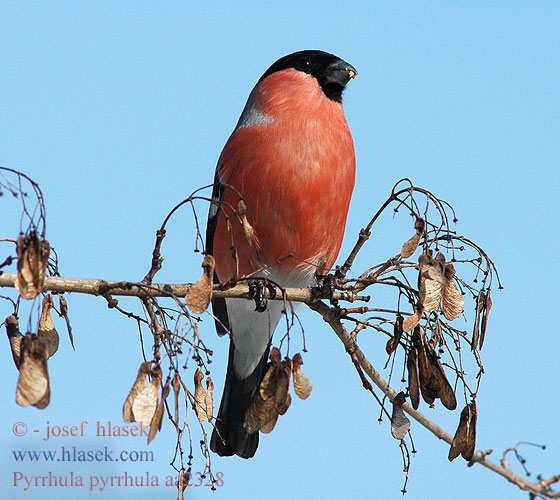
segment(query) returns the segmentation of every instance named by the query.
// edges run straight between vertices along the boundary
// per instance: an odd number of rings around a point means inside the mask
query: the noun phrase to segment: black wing
[[[210,205],[206,233],[206,246],[205,250],[207,254],[213,255],[214,248],[213,247],[215,233],[223,199],[225,187],[219,179],[218,170],[216,168],[212,196],[212,201]],[[214,315],[216,318],[216,327],[218,334],[222,335],[228,332],[230,328],[225,299],[221,298],[219,299],[212,299],[212,306]],[[214,271],[214,284],[219,283],[219,279]]]

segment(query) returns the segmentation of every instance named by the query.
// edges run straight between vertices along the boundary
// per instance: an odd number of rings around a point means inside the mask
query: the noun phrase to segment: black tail
[[[245,413],[264,376],[269,353],[268,347],[259,363],[251,375],[244,379],[238,378],[234,373],[233,363],[234,353],[233,341],[230,341],[229,359],[224,390],[217,419],[215,423],[215,428],[212,434],[210,446],[211,450],[221,456],[237,455],[246,459],[254,456],[258,447],[259,435],[258,431],[252,434],[248,434],[243,427]]]

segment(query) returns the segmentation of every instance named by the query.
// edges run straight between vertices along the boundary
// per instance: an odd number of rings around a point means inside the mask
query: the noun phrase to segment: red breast
[[[239,275],[246,275],[266,265],[283,275],[299,268],[303,272],[325,274],[334,263],[341,245],[355,176],[355,159],[353,142],[341,104],[326,97],[315,78],[294,69],[286,69],[269,75],[257,85],[251,96],[266,122],[238,128],[228,140],[217,164],[221,182],[227,185],[222,206],[231,223],[230,230],[223,214],[219,217],[214,240],[214,253],[219,281],[227,281],[235,272],[235,261],[230,247],[235,246],[239,259]],[[239,193],[243,196],[247,209],[246,217],[254,232],[254,239],[249,243],[233,210],[238,207]]]

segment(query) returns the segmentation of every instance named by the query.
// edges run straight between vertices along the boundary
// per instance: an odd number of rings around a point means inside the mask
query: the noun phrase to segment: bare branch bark
[[[188,283],[178,284],[147,284],[142,282],[112,281],[96,279],[50,277],[46,276],[44,282],[43,291],[60,293],[71,292],[102,296],[110,295],[115,296],[160,297],[172,296],[183,297],[192,285]],[[322,296],[316,288],[284,288],[282,292],[272,297],[269,291],[265,290],[267,300],[284,300],[309,304],[322,298],[331,298],[326,296]],[[215,298],[250,298],[249,286],[239,284],[232,288],[221,291],[217,285],[212,293]],[[367,301],[368,297],[359,296],[350,291],[345,292],[334,292],[332,299],[352,302],[356,300]],[[15,287],[17,273],[0,273],[0,287]]]

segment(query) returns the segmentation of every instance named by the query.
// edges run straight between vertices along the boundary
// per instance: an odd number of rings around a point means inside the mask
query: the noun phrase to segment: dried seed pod
[[[207,416],[206,407],[206,399],[207,393],[202,385],[202,381],[204,377],[202,370],[198,367],[194,375],[195,389],[194,397],[195,403],[195,411],[200,422],[204,422],[208,420]]]
[[[459,423],[449,451],[448,458],[449,461],[452,461],[456,458],[463,453],[467,445],[468,423],[470,419],[470,406],[468,405],[464,407],[461,413]]]
[[[243,427],[248,434],[252,434],[259,431],[263,424],[262,421],[262,417],[264,402],[257,391],[252,399],[244,416],[244,420]]]
[[[461,293],[458,289],[453,278],[456,272],[452,263],[448,263],[445,268],[445,272],[448,282],[448,286],[443,289],[443,313],[445,318],[451,321],[457,318],[462,314],[464,307],[464,299]]]
[[[123,418],[127,423],[140,422],[145,426],[149,426],[158,405],[158,401],[159,389],[161,385],[161,370],[158,366],[151,362],[145,362],[140,365],[137,377],[127,397],[123,406]],[[152,378],[151,382],[146,386],[146,381],[149,374]]]
[[[274,397],[269,397],[265,400],[261,395],[261,391],[267,393],[272,391],[268,389],[268,385],[271,384],[274,378],[272,374],[278,369],[272,363],[268,363],[267,371],[259,389],[255,394],[245,414],[243,427],[250,435],[262,429],[267,424],[269,424],[266,429],[270,428],[269,432],[273,429],[278,417],[278,412],[276,408],[276,402]]]
[[[490,294],[490,290],[489,288],[485,295],[483,313],[482,317],[481,326],[480,340],[479,349],[482,349],[485,337],[487,326],[488,317],[490,310],[492,306],[492,302]]]
[[[289,390],[285,393],[285,398],[281,404],[277,407],[279,416],[280,415],[284,415],[287,411],[291,404],[292,400]],[[289,388],[289,383],[288,386]]]
[[[418,367],[420,387],[423,398],[427,404],[432,405],[437,398],[441,399],[445,407],[451,410],[456,409],[456,398],[452,387],[448,381],[440,361],[436,354],[426,343],[421,329],[417,326],[412,337],[413,344],[416,348],[418,352]]]
[[[404,319],[402,327],[403,327],[403,331],[407,332],[412,330],[417,327],[421,319],[424,312],[424,308],[421,305],[417,304],[414,310],[414,314],[409,316]]]
[[[445,258],[440,251],[427,267],[423,276],[438,283],[442,288],[447,287],[449,283],[446,277],[445,272]]]
[[[403,324],[404,318],[399,314],[398,314],[395,321],[394,326],[394,332],[392,337],[388,341],[386,345],[386,351],[388,355],[391,355],[397,348],[400,342],[401,337],[403,332]]]
[[[273,347],[270,352],[269,357],[270,361],[277,367],[279,368],[281,363],[281,354],[280,350],[276,347]]]
[[[407,258],[413,255],[419,245],[423,231],[424,231],[425,224],[423,219],[417,216],[414,227],[416,232],[414,236],[404,243],[401,252],[401,258]]]
[[[431,369],[431,365],[428,359],[424,338],[421,328],[417,326],[414,331],[412,338],[413,343],[418,352],[418,370],[421,394],[424,400],[427,404],[432,405],[438,396],[437,387],[433,387],[431,383],[432,378]]]
[[[140,422],[147,428],[150,424],[158,404],[158,397],[159,393],[158,388],[153,384],[151,383],[141,391],[134,400],[132,406],[132,411],[136,422]]]
[[[255,233],[253,228],[248,221],[246,215],[247,208],[242,198],[238,203],[238,216],[241,223],[242,230],[244,235],[245,239],[250,246],[253,246],[255,237]]]
[[[259,387],[259,393],[263,400],[267,400],[275,397],[276,393],[277,373],[281,365],[281,354],[279,348],[273,347],[269,355],[270,362],[267,366],[267,370]]]
[[[417,216],[415,222],[414,228],[417,233],[423,233],[425,228],[425,222],[423,218]]]
[[[419,290],[419,295],[418,302],[423,306],[426,311],[431,312],[435,311],[440,304],[444,291],[444,287],[439,282],[429,278],[421,278],[421,282]]]
[[[421,233],[416,233],[408,240],[403,244],[402,248],[400,253],[402,258],[408,258],[412,256],[418,247],[421,239]]]
[[[274,399],[274,406],[277,411],[282,408],[286,402],[289,389],[289,381],[292,368],[290,360],[279,361],[280,352],[278,348],[273,348],[270,355],[271,365],[261,383],[259,391],[263,400]]]
[[[274,419],[277,419],[278,413],[275,408],[276,404],[274,397],[272,397],[275,393],[275,387],[274,376],[278,368],[276,363],[268,362],[265,375],[248,408],[245,414],[243,428],[250,434],[257,432],[268,422]],[[271,352],[270,357],[273,358],[273,352]]]
[[[150,431],[148,437],[148,444],[154,439],[157,433],[161,428],[164,411],[164,407],[165,401],[170,391],[170,379],[168,378],[165,385],[162,390],[162,395],[156,410],[154,414],[150,423]]]
[[[482,289],[477,296],[475,311],[475,319],[473,329],[473,335],[471,345],[473,352],[477,348],[480,334],[480,321],[483,308],[484,304],[484,293]]]
[[[393,408],[391,420],[391,431],[392,435],[395,439],[402,440],[406,435],[409,430],[411,425],[410,421],[406,416],[402,408],[402,406],[405,401],[405,396],[403,392],[399,392],[395,397],[393,401]]]
[[[16,287],[23,299],[34,299],[38,294],[42,292],[50,250],[50,246],[47,240],[40,240],[36,231],[34,231],[26,236],[20,234],[17,241],[18,267],[17,265],[18,273],[16,283]]]
[[[70,341],[73,349],[75,349],[74,347],[72,330],[69,319],[68,314],[68,305],[66,300],[61,294],[59,297],[59,302],[60,314],[64,317],[67,327],[67,329]]]
[[[419,258],[419,274],[418,278],[419,302],[427,311],[431,312],[436,310],[440,304],[445,288],[448,284],[445,274],[445,256],[439,251],[435,259],[431,257],[431,253],[422,254]]]
[[[445,268],[445,256],[440,252],[436,255],[436,259],[432,258],[431,251],[419,256],[419,271],[418,286],[420,287],[422,279],[428,279],[436,281],[442,286],[447,286],[447,281],[444,270]]]
[[[250,434],[260,431],[264,433],[268,433],[272,431],[276,424],[279,414],[284,414],[287,410],[291,402],[291,397],[289,394],[289,387],[290,373],[292,370],[292,362],[288,359],[281,361],[281,354],[279,349],[275,347],[271,350],[270,357],[271,362],[267,366],[267,371],[245,414],[243,427]]]
[[[275,395],[276,391],[276,373],[278,369],[273,363],[267,363],[267,370],[259,387],[258,391],[257,391],[262,399],[265,400],[273,399]]]
[[[157,408],[158,404],[159,391],[161,386],[161,369],[156,364],[151,371],[151,375],[152,379],[148,386],[144,387],[134,400],[132,404],[132,410],[135,421],[142,423],[146,427],[150,425],[154,414]]]
[[[297,353],[292,360],[292,366],[293,382],[294,390],[297,396],[301,399],[307,399],[312,391],[312,383],[310,379],[305,375],[301,369],[303,362],[301,354]]]
[[[202,266],[204,270],[202,276],[197,282],[190,286],[185,296],[186,302],[191,311],[196,314],[202,314],[208,307],[212,298],[213,286],[213,279],[215,260],[212,255],[206,254],[204,258]]]
[[[467,439],[465,447],[461,454],[465,460],[469,461],[473,458],[476,448],[476,435],[477,413],[477,404],[473,401],[468,405],[470,409],[470,417],[468,423]]]
[[[270,418],[263,423],[260,429],[260,431],[266,434],[271,433],[274,428],[277,422],[279,414],[276,410],[272,409],[271,408],[270,414]]]
[[[442,403],[447,409],[452,410],[456,409],[457,403],[453,389],[446,376],[444,370],[438,357],[435,352],[427,348],[427,357],[430,364],[430,371],[431,377],[429,382],[431,391],[436,394],[439,399],[441,399]]]
[[[151,366],[152,362],[145,362],[141,364],[138,372],[137,377],[127,397],[123,406],[123,418],[125,422],[131,423],[135,421],[134,416],[132,410],[132,405],[134,400],[137,396],[143,389],[145,386],[147,376],[150,371]]]
[[[418,351],[416,347],[412,346],[409,351],[407,359],[408,381],[408,388],[410,396],[411,402],[412,407],[417,410],[419,406],[419,394],[420,388],[419,384],[418,361]]]
[[[20,363],[21,343],[23,336],[19,330],[19,325],[17,316],[12,315],[5,319],[5,323],[7,334],[10,344],[13,359],[16,366],[19,370]]]
[[[54,324],[50,311],[50,309],[54,307],[53,298],[52,294],[48,294],[43,298],[42,312],[38,328],[38,335],[44,342],[47,347],[48,353],[48,358],[52,357],[57,352],[59,345],[59,336]]]
[[[456,433],[452,442],[448,457],[449,460],[452,461],[461,454],[466,461],[471,461],[474,455],[476,447],[476,433],[477,411],[476,403],[474,401],[465,406],[461,413],[459,424]]]
[[[438,277],[439,277],[444,280],[441,284],[445,284],[445,278],[443,277],[445,269],[446,264],[446,260],[445,256],[442,252],[438,252],[436,255],[432,264],[435,270],[436,268],[438,272]],[[431,279],[435,279],[437,278],[433,278]]]
[[[174,418],[177,432],[180,433],[179,420],[179,395],[181,386],[179,373],[176,371],[172,380],[172,385],[174,392],[174,401],[175,411]]]
[[[208,421],[211,421],[213,418],[214,404],[213,395],[214,385],[211,377],[209,375],[206,380],[206,384],[207,390],[205,403],[206,407],[206,413]]]
[[[291,403],[291,397],[289,393],[290,381],[290,377],[292,370],[292,365],[291,360],[287,359],[282,361],[281,367],[277,372],[276,392],[275,396],[276,402],[276,407],[279,415],[284,415],[288,409]]]
[[[433,260],[432,253],[431,249],[430,251],[429,249],[426,253],[420,255],[418,259],[419,265],[418,267],[420,276],[425,275],[424,277],[428,277],[427,272],[428,266],[430,266]]]
[[[19,373],[16,394],[16,401],[19,405],[24,406],[32,405],[43,410],[49,403],[50,399],[50,384],[48,372],[47,361],[48,354],[46,345],[37,335],[29,334],[22,338],[21,345]]]

